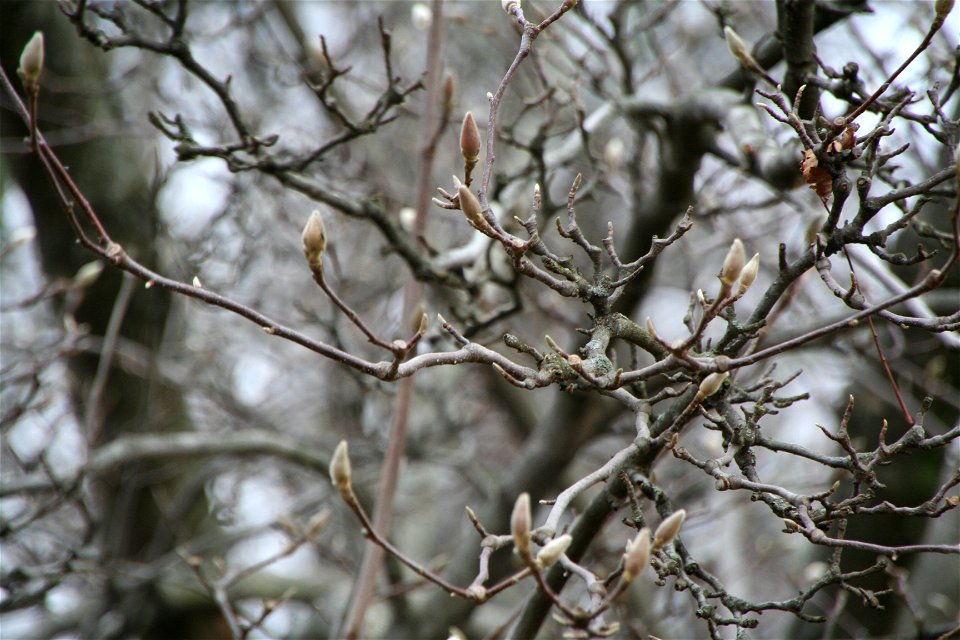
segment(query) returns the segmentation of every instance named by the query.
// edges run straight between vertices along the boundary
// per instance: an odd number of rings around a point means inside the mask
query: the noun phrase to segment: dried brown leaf
[[[810,149],[806,149],[801,164],[801,172],[804,179],[817,194],[826,207],[828,203],[832,192],[832,179],[830,173],[825,169],[819,166],[819,162],[814,151]]]

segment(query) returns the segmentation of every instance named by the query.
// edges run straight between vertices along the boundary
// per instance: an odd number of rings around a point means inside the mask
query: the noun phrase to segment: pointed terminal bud
[[[429,320],[428,316],[425,312],[421,312],[419,324],[417,331],[418,335],[423,336],[426,332],[429,326]]]
[[[516,552],[522,557],[526,559],[530,557],[530,551],[532,519],[529,493],[524,492],[518,498],[515,504],[511,517],[510,524]]]
[[[301,240],[302,238],[303,251],[309,265],[312,269],[322,269],[322,255],[327,245],[327,237],[322,217],[318,210],[314,210],[311,214],[303,230]]]
[[[729,372],[716,373],[712,373],[705,377],[701,382],[698,389],[697,395],[701,400],[707,397],[714,395],[721,387],[723,383],[729,375]]]
[[[345,499],[352,494],[352,471],[348,451],[348,445],[346,440],[342,440],[337,447],[331,460],[329,469],[331,480],[341,495]]]
[[[739,238],[735,238],[726,256],[718,276],[722,284],[721,290],[723,298],[728,293],[733,284],[738,279],[746,261],[744,246],[742,242]]]
[[[464,185],[460,185],[458,189],[459,200],[461,209],[472,226],[478,230],[482,230],[488,227],[489,225],[483,215],[480,203],[476,196]]]
[[[462,155],[466,163],[471,166],[475,165],[479,158],[481,141],[479,129],[471,112],[468,111],[465,115],[462,123],[460,135],[460,147]]]
[[[625,552],[623,556],[624,563],[623,580],[629,584],[643,571],[649,561],[651,549],[650,532],[648,528],[645,527],[640,530],[635,538],[627,543]]]
[[[566,550],[572,542],[572,536],[568,534],[564,534],[552,540],[540,549],[536,557],[536,563],[539,568],[547,568],[553,565]]]
[[[449,114],[453,106],[456,85],[454,75],[448,71],[445,76],[442,88],[442,105],[444,113]]]
[[[195,275],[192,280],[192,285],[196,288],[202,288],[202,283],[200,279],[199,280],[199,276]]]
[[[27,43],[22,51],[19,63],[18,73],[21,78],[25,88],[30,92],[34,92],[38,90],[39,86],[38,82],[44,66],[44,39],[43,32],[37,30]]]
[[[654,549],[659,549],[669,544],[676,538],[685,519],[686,513],[684,509],[680,509],[672,514],[659,525],[655,532],[653,545]]]
[[[742,270],[740,276],[740,282],[738,294],[740,296],[744,295],[753,283],[758,274],[760,254],[756,253],[747,263]]]
[[[744,67],[751,70],[754,70],[759,68],[756,62],[750,53],[749,49],[737,32],[729,25],[724,28],[724,36],[729,50],[736,60]]]

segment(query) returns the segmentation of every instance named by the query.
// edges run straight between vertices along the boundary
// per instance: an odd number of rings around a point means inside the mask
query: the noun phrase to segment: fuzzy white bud
[[[37,30],[27,43],[22,51],[19,63],[18,73],[20,76],[26,89],[31,92],[36,91],[39,87],[38,81],[43,69],[45,53],[44,48],[44,39],[43,32]]]
[[[518,498],[514,506],[510,521],[511,531],[517,553],[522,557],[529,558],[530,554],[532,518],[529,493],[524,492]]]
[[[714,395],[721,387],[723,383],[729,375],[729,372],[716,372],[710,374],[703,379],[700,384],[698,389],[697,396],[701,399]]]
[[[322,255],[326,248],[327,244],[327,237],[322,217],[318,210],[314,210],[305,225],[301,237],[304,254],[311,268],[322,268]]]
[[[728,287],[732,286],[734,282],[738,279],[746,261],[745,250],[742,242],[739,238],[735,238],[725,258],[720,272],[718,276],[722,283]]]
[[[648,528],[645,527],[640,530],[635,538],[627,543],[625,552],[623,556],[624,563],[623,580],[628,583],[632,582],[644,569],[649,561],[651,549],[650,532]]]
[[[740,276],[740,281],[738,295],[742,296],[750,287],[754,282],[758,274],[760,257],[760,253],[756,253],[746,264],[742,270]]]
[[[329,470],[330,476],[333,483],[339,492],[345,499],[352,494],[352,470],[348,450],[348,445],[346,440],[342,440],[338,445],[331,460]]]
[[[536,557],[536,565],[541,568],[546,568],[554,564],[566,550],[572,542],[572,536],[568,534],[564,534],[552,540],[540,549]]]
[[[661,522],[654,534],[654,540],[653,545],[654,549],[659,549],[670,543],[676,538],[685,519],[686,513],[684,509],[680,509]]]

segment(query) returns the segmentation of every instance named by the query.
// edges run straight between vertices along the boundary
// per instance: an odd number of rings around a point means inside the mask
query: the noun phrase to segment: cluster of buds
[[[686,516],[685,510],[680,509],[661,522],[652,536],[652,542],[649,528],[645,527],[639,531],[635,538],[627,543],[625,552],[623,556],[623,574],[622,578],[625,584],[629,584],[641,573],[648,563],[652,553],[663,548],[672,543],[677,536]]]
[[[727,298],[731,293],[733,285],[739,280],[739,285],[737,297],[743,296],[756,279],[759,268],[759,253],[755,254],[748,262],[746,258],[746,253],[742,242],[739,238],[735,238],[730,247],[718,275],[721,285],[719,295],[720,300]]]

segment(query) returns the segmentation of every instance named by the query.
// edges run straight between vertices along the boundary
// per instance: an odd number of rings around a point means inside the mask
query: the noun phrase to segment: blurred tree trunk
[[[8,74],[14,78],[21,49],[35,30],[45,31],[46,59],[39,108],[41,128],[116,240],[145,264],[156,265],[158,217],[151,180],[150,147],[112,134],[122,120],[116,91],[102,90],[107,73],[106,56],[78,39],[54,2],[4,2],[3,15],[2,60]],[[116,570],[126,561],[147,562],[173,549],[174,539],[157,508],[155,492],[142,477],[151,471],[150,466],[141,465],[104,479],[96,489],[95,518],[102,519],[101,534],[94,542],[96,560],[107,576],[102,592],[88,595],[86,623],[81,634],[88,637],[186,637],[187,629],[163,619],[153,580],[132,580]],[[111,365],[98,410],[102,419],[100,428],[86,434],[91,449],[131,431],[181,430],[189,427],[180,389],[169,386],[155,373],[157,355],[170,306],[169,294],[135,285],[120,331],[121,337],[143,347],[150,356],[147,376],[135,375]],[[9,179],[25,193],[33,213],[43,272],[50,278],[72,275],[93,256],[78,245],[67,219],[36,156],[26,154],[25,128],[11,109],[3,109],[1,124],[6,140],[18,140],[18,148],[7,150]],[[118,270],[106,269],[75,312],[77,322],[88,327],[91,336],[103,336],[118,297],[122,276]],[[89,414],[88,398],[100,355],[80,352],[70,358],[72,411],[81,425]],[[103,613],[118,610],[125,612],[120,622]],[[202,508],[202,490],[190,504]],[[94,128],[80,129],[92,122],[104,125]]]

